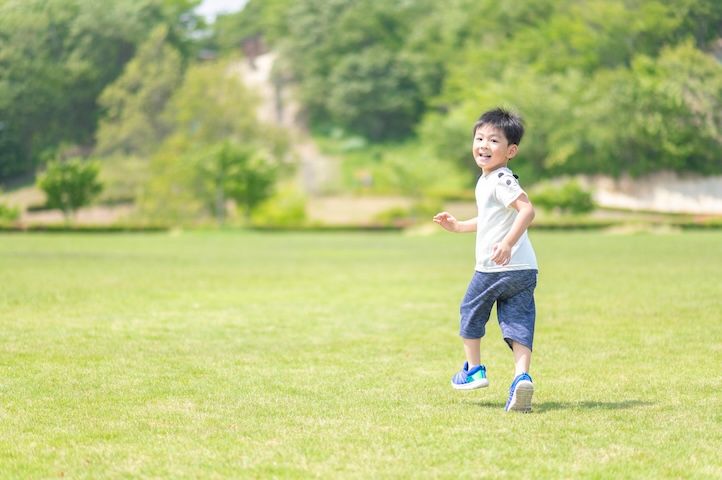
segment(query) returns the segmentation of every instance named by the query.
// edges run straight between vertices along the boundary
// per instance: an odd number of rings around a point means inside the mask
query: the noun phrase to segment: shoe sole
[[[507,411],[511,411],[527,413],[532,411],[531,402],[534,391],[534,387],[532,383],[528,381],[522,381],[517,384]]]
[[[487,378],[477,380],[464,384],[454,384],[452,380],[451,385],[455,390],[471,390],[481,388],[488,387],[489,382]]]

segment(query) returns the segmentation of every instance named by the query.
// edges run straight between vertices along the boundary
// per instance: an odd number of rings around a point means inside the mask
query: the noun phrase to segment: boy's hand
[[[458,232],[459,230],[458,220],[452,215],[447,212],[442,212],[437,214],[433,217],[433,221],[438,224],[445,229],[452,232]]]
[[[511,258],[511,253],[512,247],[504,242],[500,242],[493,245],[490,259],[498,265],[504,265],[508,264]]]

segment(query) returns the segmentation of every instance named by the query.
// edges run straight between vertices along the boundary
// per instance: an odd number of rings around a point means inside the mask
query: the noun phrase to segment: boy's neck
[[[507,164],[501,165],[489,170],[482,169],[482,172],[483,176],[486,176],[492,173],[501,169],[508,169],[508,162]]]

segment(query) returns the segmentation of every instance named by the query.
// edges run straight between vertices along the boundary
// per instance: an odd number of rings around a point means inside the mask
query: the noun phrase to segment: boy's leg
[[[512,341],[512,349],[514,357],[515,367],[515,377],[524,373],[528,373],[530,368],[531,357],[532,351],[526,346],[516,341]]]
[[[510,388],[509,396],[505,408],[506,411],[530,412],[532,408],[531,404],[534,391],[534,385],[532,379],[528,373],[530,365],[531,357],[532,352],[530,348],[516,341],[511,341],[511,345],[514,357],[515,365],[515,376]]]
[[[499,322],[503,337],[514,353],[515,367],[517,374],[528,371],[530,362],[534,336],[536,312],[534,296],[534,291],[536,284],[536,270],[509,271],[505,280],[506,292],[497,300],[497,311]]]
[[[466,359],[468,363],[469,367],[476,366],[480,364],[480,338],[462,338],[463,342]]]
[[[510,289],[498,300],[497,307],[499,321],[503,336],[514,354],[515,376],[510,388],[509,395],[505,408],[506,411],[530,412],[534,385],[528,373],[530,366],[536,313],[533,292],[536,285],[536,271],[518,271],[509,273],[507,285]]]
[[[451,383],[453,388],[463,390],[486,387],[489,383],[486,377],[486,368],[480,363],[480,339],[485,335],[485,326],[488,320],[495,298],[492,294],[495,276],[478,272],[475,272],[460,306],[460,332],[465,352],[466,362],[460,371],[452,377]]]
[[[480,338],[462,338],[465,352],[467,360],[461,370],[452,377],[451,384],[454,389],[461,390],[469,390],[479,388],[487,387],[489,383],[486,377],[486,367],[480,364]]]
[[[460,306],[460,327],[459,334],[462,338],[466,358],[470,366],[480,365],[480,340],[485,334],[485,326],[489,319],[492,308],[496,299],[494,292],[495,276],[490,274],[484,274],[476,271],[470,282]]]

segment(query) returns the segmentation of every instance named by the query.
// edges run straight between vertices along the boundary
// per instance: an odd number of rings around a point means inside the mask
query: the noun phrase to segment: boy
[[[482,173],[475,190],[478,216],[461,222],[447,212],[438,213],[432,220],[450,232],[476,232],[476,265],[474,274],[461,305],[460,336],[462,337],[466,360],[462,368],[451,380],[452,387],[461,391],[489,386],[485,366],[480,363],[480,340],[484,335],[492,307],[496,301],[498,319],[504,339],[512,350],[515,364],[515,377],[511,385],[505,411],[530,412],[534,387],[529,373],[535,321],[535,306],[533,292],[536,285],[538,268],[535,254],[526,232],[535,215],[534,208],[507,164],[516,155],[524,130],[521,118],[499,107],[483,114],[474,125],[473,134],[472,154]]]

